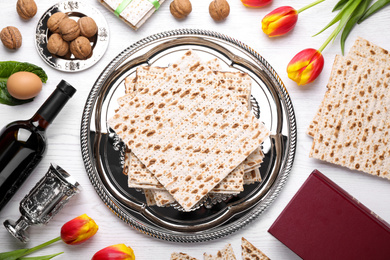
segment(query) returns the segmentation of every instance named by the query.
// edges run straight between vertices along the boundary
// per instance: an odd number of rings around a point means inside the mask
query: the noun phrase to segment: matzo
[[[148,88],[143,89],[129,104],[129,108],[135,119],[127,125],[114,121],[121,116],[116,115],[112,122],[112,127],[120,133],[121,137],[138,157],[155,175],[164,186],[185,209],[189,209],[206,194],[234,168],[256,149],[268,134],[264,126],[240,103],[232,98],[231,94],[222,89],[207,88],[207,84],[216,84],[215,77],[211,71],[200,65],[199,60],[188,55],[184,57],[183,61],[168,68],[164,74],[167,80],[152,91]],[[183,177],[182,172],[188,173]],[[184,162],[181,158],[187,158]]]
[[[353,57],[359,57],[373,63],[378,64],[384,64],[389,63],[390,59],[390,55],[388,51],[360,37],[358,37],[354,44],[351,48],[348,54],[348,56]]]
[[[229,89],[231,91],[236,94],[243,104],[247,105],[250,97],[251,87],[251,80],[248,74],[228,72],[221,72],[217,71],[220,67],[219,63],[217,59],[213,59],[204,64],[209,68],[214,71],[214,73],[217,77],[219,82],[221,83],[218,87]],[[138,91],[142,91],[145,87],[162,74],[166,68],[156,67],[142,67],[136,71],[140,74],[137,75],[139,84],[132,78],[127,78],[125,83],[127,96],[122,97],[118,101],[120,106],[124,106]],[[135,160],[139,160],[130,152],[126,155],[132,158],[132,163],[126,168],[123,169],[128,173],[129,179],[129,187],[138,188],[151,188],[151,185],[159,185],[152,174],[147,177],[145,167],[142,163],[136,163]],[[259,147],[245,161],[246,165],[245,169],[249,170],[253,166],[259,165],[262,160],[262,153]],[[235,186],[240,185],[242,190],[242,178],[240,181],[237,176],[231,175],[235,178],[230,178],[228,182],[225,182],[223,186],[232,188],[232,193],[238,192],[238,188],[233,188]],[[231,180],[237,180],[235,183]],[[222,191],[216,190],[217,193]],[[141,181],[137,179],[141,177]],[[227,192],[226,188],[223,192]]]
[[[241,246],[242,252],[242,259],[245,260],[269,260],[269,259],[261,250],[257,248],[243,237],[242,238]]]
[[[175,252],[171,254],[171,260],[197,260],[197,258],[192,257],[187,254],[183,253],[177,253]]]
[[[360,37],[358,37],[354,44],[351,48],[347,56],[347,58],[363,62],[371,62],[377,64],[390,64],[390,55],[388,51]],[[320,118],[323,107],[323,100],[316,114],[308,128],[307,133],[309,136],[314,137],[315,133],[317,130],[317,125]],[[337,75],[334,74],[339,68],[335,58],[335,62],[331,71],[330,80]],[[328,98],[328,91],[325,95],[324,100]]]
[[[243,180],[244,178],[244,185],[247,185],[252,184],[257,182],[261,182],[262,179],[261,176],[259,169],[255,169],[248,172],[245,172],[244,175]]]
[[[329,110],[326,116],[323,112],[323,117],[314,138],[313,145],[310,156],[333,163],[390,179],[389,173],[390,159],[390,148],[387,144],[390,130],[389,113],[390,95],[388,90],[390,82],[390,68],[387,66],[379,66],[372,63],[361,63],[351,64],[357,67],[357,77],[344,88],[341,103],[341,109],[335,110],[333,109]],[[338,119],[329,123],[328,119],[330,116]],[[337,96],[329,98],[337,98]]]
[[[155,189],[160,190],[164,188],[158,181],[155,177],[146,167],[133,153],[130,152],[125,154],[125,162],[123,171],[128,177],[128,187],[135,188]],[[235,171],[240,169],[244,172],[243,179],[244,184],[252,183],[261,181],[261,178],[253,177],[253,171],[260,167],[261,162],[264,155],[261,150],[258,148],[241,164],[227,176],[222,182],[226,183],[230,183],[230,188],[229,186],[225,188],[224,192],[227,192],[229,187],[232,193],[236,193],[240,188],[233,187],[241,183],[240,178],[241,177],[235,176]],[[255,164],[251,164],[248,162],[255,162]],[[239,168],[241,165],[243,169]],[[255,155],[251,155],[254,153],[256,153]],[[232,180],[238,180],[234,182]],[[233,176],[228,176],[231,174]]]
[[[251,80],[248,74],[228,72],[219,72],[214,70],[219,69],[219,65],[218,60],[214,59],[206,63],[207,67],[214,71],[220,84],[219,84],[218,88],[230,89],[243,104],[247,105],[250,97],[251,84]],[[166,68],[154,67],[141,67],[137,71],[139,74],[136,81],[129,79],[126,86],[128,95],[118,100],[121,106],[125,105],[134,95],[137,91],[141,91],[163,73]],[[126,169],[129,176],[129,187],[138,188],[151,188],[155,185],[159,184],[151,173],[147,176],[146,170],[142,163],[137,163],[133,160],[139,160],[131,153],[126,156],[132,157],[132,163]],[[245,159],[245,171],[249,171],[259,166],[263,157],[260,147]],[[230,178],[228,182],[224,182],[223,186],[230,188],[232,193],[236,193],[242,189],[242,179],[236,178]],[[218,186],[216,192],[228,192],[228,189],[220,190]],[[240,189],[233,187],[238,185],[241,185]],[[235,183],[231,180],[237,180]],[[157,187],[159,190],[161,187]]]
[[[227,244],[222,250],[218,251],[216,255],[214,256],[210,254],[204,253],[204,260],[236,260],[236,258],[232,247],[231,244]]]
[[[157,203],[155,199],[154,200],[154,195],[152,191],[147,189],[142,190],[144,191],[145,199],[146,197],[146,202],[148,206],[152,206],[157,205]]]

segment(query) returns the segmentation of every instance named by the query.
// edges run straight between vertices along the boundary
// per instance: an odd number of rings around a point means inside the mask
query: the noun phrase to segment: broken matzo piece
[[[269,260],[269,258],[260,250],[254,246],[248,241],[243,237],[242,238],[241,246],[242,252],[242,259],[245,260]]]
[[[177,253],[175,252],[171,254],[171,260],[197,260],[197,258],[192,257],[187,254],[183,253]]]
[[[232,247],[230,243],[229,243],[221,250],[217,252],[217,254],[213,256],[213,255],[205,253],[204,254],[204,260],[236,260],[236,258]]]
[[[244,175],[243,179],[244,181],[244,185],[247,185],[262,181],[261,175],[259,169],[255,169],[248,172],[245,172]]]

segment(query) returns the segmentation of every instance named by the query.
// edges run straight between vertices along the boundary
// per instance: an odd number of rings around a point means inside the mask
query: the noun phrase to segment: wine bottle
[[[62,80],[50,96],[34,115],[31,119],[27,120],[14,121],[3,128],[0,133],[0,211],[7,203],[27,178],[43,157],[46,147],[46,142],[45,131],[68,101],[72,97],[76,91],[70,84]]]

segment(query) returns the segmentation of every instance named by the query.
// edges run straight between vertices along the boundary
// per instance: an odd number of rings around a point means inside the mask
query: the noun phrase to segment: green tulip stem
[[[26,251],[24,255],[27,255],[32,253],[36,251],[52,244],[62,239],[61,238],[60,236],[58,237],[46,242],[39,245],[31,248]]]
[[[338,35],[339,29],[340,28],[336,28],[332,33],[323,44],[318,50],[321,54],[322,52],[333,38],[336,37],[337,33]]]
[[[298,11],[297,9],[297,13],[301,13],[302,11],[306,11],[305,10],[310,8],[326,0],[318,0],[304,7],[299,9]]]

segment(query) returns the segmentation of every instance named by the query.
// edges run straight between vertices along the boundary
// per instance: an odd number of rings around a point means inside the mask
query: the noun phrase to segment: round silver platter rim
[[[96,191],[106,205],[122,220],[137,230],[153,237],[169,241],[178,242],[202,242],[223,237],[232,233],[244,227],[257,217],[272,203],[283,187],[291,170],[295,155],[296,139],[297,134],[294,109],[287,91],[282,81],[272,67],[256,52],[246,45],[232,38],[219,33],[204,30],[190,29],[179,29],[155,34],[145,38],[135,43],[123,51],[115,58],[107,66],[97,80],[88,97],[83,114],[81,126],[81,145],[83,158],[86,170],[91,181]],[[248,54],[264,67],[268,76],[277,86],[276,91],[283,101],[283,109],[288,122],[288,145],[283,153],[283,162],[276,180],[273,186],[269,188],[265,197],[261,199],[261,202],[246,212],[244,216],[232,223],[224,227],[218,226],[209,231],[187,233],[172,231],[147,223],[140,222],[131,215],[131,216],[112,200],[112,196],[102,184],[97,175],[91,162],[88,138],[91,115],[94,106],[102,83],[118,66],[122,62],[137,52],[143,45],[175,37],[187,37],[209,37],[219,41],[223,41],[232,45]]]

